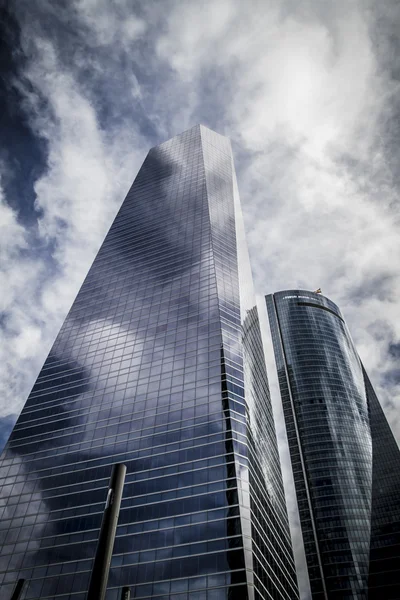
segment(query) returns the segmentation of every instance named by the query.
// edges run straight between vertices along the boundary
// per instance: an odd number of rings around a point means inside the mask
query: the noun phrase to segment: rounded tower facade
[[[371,525],[372,477],[372,444],[368,405],[362,365],[345,322],[338,307],[319,293],[300,290],[288,290],[267,297],[268,308],[289,445],[313,600],[358,599],[367,598]]]

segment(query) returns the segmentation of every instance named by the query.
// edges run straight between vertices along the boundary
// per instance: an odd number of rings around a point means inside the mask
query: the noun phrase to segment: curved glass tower
[[[31,392],[0,461],[1,552],[0,557],[0,598],[9,599],[17,579],[27,580],[21,600],[85,600],[112,464],[123,462],[128,466],[106,600],[119,600],[122,586],[129,586],[134,599],[175,600],[259,599],[292,600],[298,596],[269,392],[256,307],[243,291],[250,289],[230,141],[200,125],[150,150],[100,249]]]
[[[398,448],[358,356],[347,327],[338,307],[320,294],[302,290],[287,290],[266,297],[297,497],[313,600],[384,598],[400,598],[399,574],[399,549],[400,499],[399,490],[400,456]]]

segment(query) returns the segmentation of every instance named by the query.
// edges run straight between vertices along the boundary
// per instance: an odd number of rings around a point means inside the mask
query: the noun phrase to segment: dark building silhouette
[[[297,497],[313,600],[355,599],[392,600],[400,598],[400,457],[399,449],[355,348],[345,322],[337,306],[319,293],[290,289],[266,297]]]
[[[1,458],[1,545],[0,572],[1,598],[9,598],[19,577],[28,581],[22,599],[85,600],[112,464],[124,462],[127,472],[106,600],[118,600],[123,586],[130,586],[134,599],[176,600],[253,599],[293,600],[298,594],[275,432],[257,313],[251,291],[230,142],[204,127],[198,126],[150,150],[100,249],[31,392]]]

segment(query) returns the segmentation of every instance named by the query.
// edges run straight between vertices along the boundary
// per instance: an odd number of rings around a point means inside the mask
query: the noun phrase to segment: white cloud
[[[29,247],[29,232],[18,221],[18,214],[6,204],[3,191],[0,186],[0,313],[2,317],[2,328],[3,338],[0,347],[0,417],[20,411],[22,400],[19,394],[26,384],[31,385],[35,373],[28,370],[27,376],[24,371],[24,359],[37,353],[37,348],[32,336],[38,341],[38,332],[35,322],[38,316],[34,314],[26,318],[31,297],[30,293],[34,289],[43,273],[43,266],[27,255],[26,251]]]
[[[395,22],[397,12],[391,3],[387,17],[359,1],[318,2],[256,1],[247,4],[237,0],[143,3],[140,16],[134,14],[130,1],[80,0],[71,4],[70,14],[78,48],[70,47],[74,60],[66,61],[66,47],[57,47],[50,33],[20,14],[27,63],[21,85],[36,133],[48,141],[48,171],[36,182],[37,204],[42,210],[39,233],[42,240],[57,241],[52,258],[58,270],[48,277],[43,259],[27,258],[21,251],[30,244],[29,232],[18,223],[17,216],[3,203],[0,207],[0,219],[7,224],[8,237],[0,238],[0,248],[5,247],[3,308],[7,311],[7,336],[3,352],[10,366],[0,374],[9,405],[0,407],[4,415],[12,402],[13,412],[19,410],[46,352],[149,145],[154,145],[154,130],[162,141],[201,120],[233,140],[237,155],[236,166],[257,292],[261,294],[294,287],[321,288],[342,309],[359,351],[393,427],[400,437],[400,385],[387,376],[395,369],[395,359],[388,351],[389,344],[400,343],[398,312],[400,239],[397,208],[400,196],[394,171],[396,146],[388,157],[385,134],[390,133],[398,82],[391,78],[390,61],[394,61],[387,38],[378,49],[375,19],[379,16],[381,29]],[[114,118],[101,121],[101,94],[107,89],[107,108]],[[64,12],[60,11],[60,37],[70,26]],[[146,140],[148,123],[153,125],[151,144]],[[114,75],[119,68],[123,74],[117,86]]]
[[[393,364],[386,352],[389,342],[399,342],[400,332],[397,318],[400,278],[396,258],[400,253],[400,240],[397,215],[393,208],[400,197],[387,163],[380,135],[382,115],[389,116],[388,100],[393,92],[393,83],[379,66],[371,35],[371,13],[357,2],[339,3],[325,15],[311,2],[290,10],[285,2],[252,3],[253,10],[245,9],[235,0],[219,4],[218,26],[210,25],[214,2],[202,3],[201,12],[194,3],[170,12],[167,31],[158,43],[159,56],[171,64],[183,80],[190,77],[195,83],[212,69],[217,69],[222,79],[231,80],[230,95],[225,98],[223,129],[249,156],[245,167],[239,165],[239,185],[258,292],[270,292],[289,287],[322,288],[344,311],[360,352],[378,388],[377,372]],[[379,313],[388,326],[388,337],[377,339],[370,327]],[[378,297],[371,283],[387,276],[385,297]],[[394,386],[389,390],[397,407],[400,400],[398,387]]]
[[[18,255],[21,249],[27,248],[27,242],[24,227],[18,223],[16,212],[5,202],[4,193],[0,180],[0,260],[3,267],[7,267],[8,263],[14,256]]]
[[[101,129],[94,107],[75,73],[62,68],[54,44],[32,28],[24,40],[26,54],[31,57],[18,87],[24,96],[32,127],[48,144],[48,169],[35,183],[36,208],[41,211],[38,226],[39,241],[52,247],[51,268],[43,254],[37,254],[32,247],[34,233],[18,223],[17,216],[2,199],[0,206],[0,226],[3,234],[0,239],[1,264],[0,279],[2,289],[1,308],[4,313],[4,340],[1,348],[0,385],[1,393],[0,416],[19,411],[56,334],[129,187],[144,154],[143,139],[138,133],[134,122],[125,120],[106,131]]]
[[[86,39],[87,43],[97,46],[111,46],[115,44],[122,43],[126,44],[127,46],[145,33],[147,26],[144,20],[132,14],[132,7],[129,0],[116,0],[113,4],[113,10],[110,10],[110,3],[106,0],[77,0],[74,4],[74,9],[78,12],[79,21],[87,27],[88,38]]]
[[[161,59],[167,58],[172,68],[178,71],[181,77],[191,81],[196,78],[204,63],[209,63],[210,59],[214,59],[214,52],[218,49],[219,43],[225,44],[230,25],[236,14],[235,3],[230,0],[222,0],[218,2],[186,3],[179,5],[175,4],[168,15],[167,21],[168,27],[166,33],[160,36],[156,43],[156,50]]]

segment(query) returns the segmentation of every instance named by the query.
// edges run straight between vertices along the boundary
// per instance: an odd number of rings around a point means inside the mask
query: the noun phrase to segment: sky
[[[0,0],[0,19],[3,31],[0,59],[0,447],[4,443],[110,225],[149,148],[199,123],[231,138],[257,297],[285,289],[318,289],[339,305],[396,437],[400,439],[400,275],[399,268],[400,246],[400,5],[397,0],[336,0],[216,0],[206,1],[142,0]],[[278,418],[279,404],[271,347],[267,348],[267,365]],[[261,315],[267,344],[269,334],[265,316]],[[278,420],[278,435],[285,437],[282,422]]]

